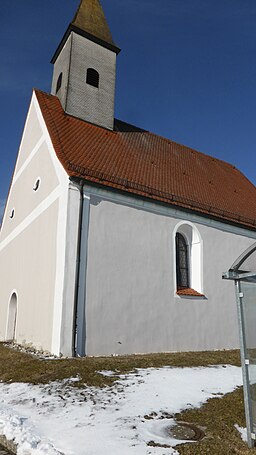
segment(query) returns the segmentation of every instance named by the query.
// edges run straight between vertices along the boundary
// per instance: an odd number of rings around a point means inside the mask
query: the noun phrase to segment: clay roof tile
[[[54,147],[57,155],[64,168],[70,176],[82,178],[90,182],[98,183],[127,192],[190,210],[209,216],[256,229],[256,188],[243,174],[232,165],[162,137],[121,122],[116,121],[117,131],[110,131],[65,114],[57,97],[36,90],[36,95]]]

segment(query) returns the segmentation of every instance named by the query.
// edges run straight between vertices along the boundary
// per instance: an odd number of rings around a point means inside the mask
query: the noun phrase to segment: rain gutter
[[[82,357],[86,355],[86,351],[85,347],[86,341],[86,286],[87,264],[88,240],[89,225],[90,205],[90,196],[85,194],[84,189],[85,182],[81,180],[79,181],[80,193],[80,205],[79,216],[78,237],[77,260],[77,265],[75,289],[75,301],[74,310],[73,331],[72,350],[74,356]]]

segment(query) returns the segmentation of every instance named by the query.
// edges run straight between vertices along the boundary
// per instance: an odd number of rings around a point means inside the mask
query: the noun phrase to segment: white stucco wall
[[[60,353],[66,356],[70,356],[74,355],[75,338],[74,337],[75,313],[76,289],[76,285],[78,266],[78,245],[79,233],[80,211],[80,201],[81,203],[80,189],[79,185],[69,182],[68,200],[67,223],[67,230],[65,252],[65,259],[64,284],[62,306],[61,328],[60,341]]]
[[[24,230],[17,236],[13,240],[9,245],[0,252],[0,262],[1,284],[0,296],[1,316],[1,338],[5,339],[8,316],[8,304],[11,296],[14,290],[17,295],[17,311],[16,334],[15,338],[18,343],[32,345],[38,349],[43,349],[51,352],[51,347],[53,324],[53,311],[54,307],[53,302],[55,286],[56,268],[56,240],[58,205],[58,201],[55,201],[45,212],[38,217]]]
[[[24,129],[24,133],[21,141],[19,153],[17,159],[15,172],[17,173],[26,161],[38,144],[40,139],[42,136],[42,129],[40,123],[38,119],[36,106],[33,101],[30,105],[25,125]]]
[[[39,349],[45,350],[59,354],[64,280],[66,225],[68,190],[68,176],[58,161],[52,146],[35,94],[33,94],[14,172],[0,234],[0,275],[1,279],[0,294],[0,339],[5,341],[8,318],[9,301],[13,292],[17,294],[17,310],[15,340],[22,344],[30,344]],[[40,179],[39,188],[34,192],[35,182]],[[14,217],[9,218],[14,208]]]
[[[98,355],[201,350],[238,348],[238,337],[235,298],[233,283],[222,280],[222,272],[227,270],[240,253],[255,241],[255,233],[210,220],[173,209],[165,209],[165,213],[157,213],[159,206],[150,204],[139,207],[130,202],[132,198],[116,201],[111,200],[111,194],[106,192],[108,199],[91,195],[88,249],[86,311],[86,351],[88,355]],[[181,297],[176,294],[175,261],[175,235],[177,228],[183,221],[194,225],[201,237],[201,260],[202,266],[201,287],[205,297]]]

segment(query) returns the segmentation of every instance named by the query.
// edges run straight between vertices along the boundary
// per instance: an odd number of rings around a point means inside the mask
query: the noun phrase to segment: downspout
[[[86,282],[88,238],[90,202],[90,197],[84,194],[84,188],[85,182],[81,180],[79,181],[80,195],[80,204],[79,217],[78,234],[77,257],[76,273],[75,294],[74,316],[73,323],[73,329],[72,350],[73,356],[77,356],[81,357],[86,355],[85,347],[86,337]]]

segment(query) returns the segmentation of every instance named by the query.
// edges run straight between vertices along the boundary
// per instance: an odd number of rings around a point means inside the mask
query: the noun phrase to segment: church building
[[[120,50],[113,40],[99,0],[82,0],[52,59],[53,73],[51,95],[38,90],[33,91],[0,232],[0,341],[9,340],[57,355],[72,356],[88,356],[179,351],[194,351],[238,348],[239,343],[233,284],[222,280],[222,275],[242,252],[256,241],[256,188],[241,172],[232,165],[114,118],[116,62]]]

